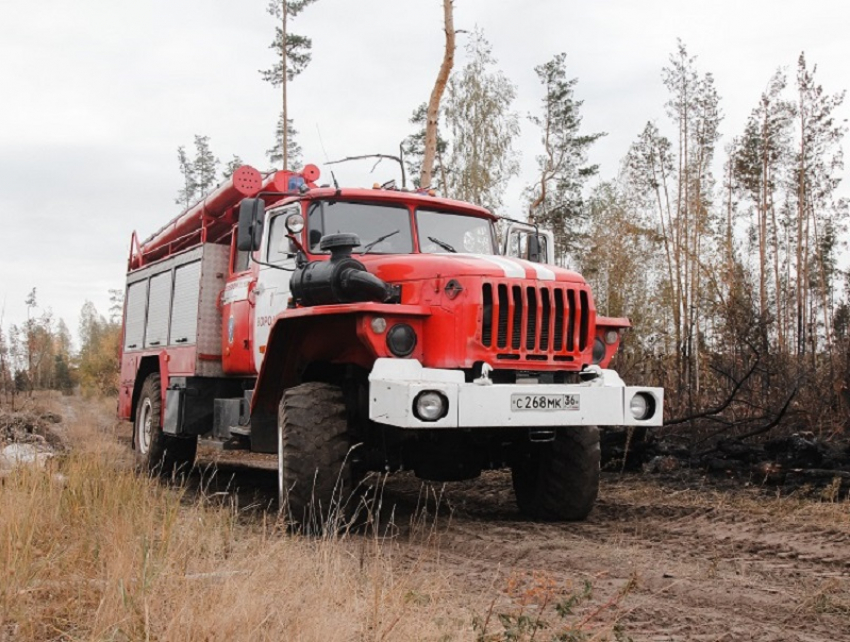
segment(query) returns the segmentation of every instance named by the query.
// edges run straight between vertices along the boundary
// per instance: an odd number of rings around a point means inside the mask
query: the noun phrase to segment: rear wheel
[[[554,441],[545,443],[531,443],[518,457],[512,466],[512,477],[517,503],[521,511],[533,518],[548,521],[572,521],[585,519],[592,509],[598,493],[600,470],[600,440],[598,427],[593,426],[558,428]]]
[[[280,403],[278,418],[278,478],[280,506],[288,512],[290,518],[306,530],[320,532],[329,524],[338,520],[343,521],[352,503],[353,479],[349,455],[350,447],[346,407],[341,389],[333,385],[317,382],[309,382],[286,390]]]
[[[197,437],[178,437],[164,434],[161,425],[161,410],[162,406],[161,387],[161,379],[159,374],[152,374],[147,377],[142,387],[137,407],[134,429],[134,444],[136,464],[142,470],[167,476],[188,472],[193,465],[196,455]]]

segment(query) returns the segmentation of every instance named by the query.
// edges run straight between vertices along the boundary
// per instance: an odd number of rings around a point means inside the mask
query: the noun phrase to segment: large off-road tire
[[[532,518],[547,521],[572,521],[585,519],[592,509],[598,493],[600,470],[600,431],[595,425],[558,428],[554,441],[545,443],[531,443],[517,458],[512,467],[512,477],[517,503],[521,511]]]
[[[355,501],[352,495],[354,485],[349,454],[350,448],[347,413],[342,391],[339,387],[319,382],[309,382],[286,390],[280,403],[278,418],[278,477],[280,506],[294,523],[309,532],[323,532],[327,526],[341,525]]]
[[[148,376],[143,384],[137,406],[134,428],[134,448],[137,467],[143,471],[169,477],[178,474],[186,474],[192,467],[195,461],[197,446],[197,437],[178,437],[164,434],[161,424],[161,377],[156,373]]]

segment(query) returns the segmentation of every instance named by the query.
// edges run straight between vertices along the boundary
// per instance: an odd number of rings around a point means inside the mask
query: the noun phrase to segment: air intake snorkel
[[[306,306],[327,305],[370,301],[387,303],[400,301],[400,286],[390,285],[367,271],[365,266],[351,256],[352,249],[361,244],[358,235],[344,233],[325,236],[320,240],[320,250],[332,252],[329,261],[312,261],[296,269],[291,280],[291,292],[296,303]]]

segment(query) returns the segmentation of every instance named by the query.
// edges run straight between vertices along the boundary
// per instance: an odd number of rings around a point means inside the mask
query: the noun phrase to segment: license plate
[[[576,411],[580,409],[580,394],[511,394],[511,411]]]

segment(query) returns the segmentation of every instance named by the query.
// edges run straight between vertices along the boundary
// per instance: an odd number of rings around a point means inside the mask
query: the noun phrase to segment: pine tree
[[[195,143],[196,155],[193,164],[193,169],[198,196],[200,198],[206,195],[217,184],[218,168],[220,164],[219,160],[212,152],[209,145],[209,137],[205,136],[195,135],[194,145]]]
[[[222,180],[228,180],[238,168],[245,164],[243,160],[239,156],[234,154],[231,159],[225,165],[222,176]]]
[[[543,153],[537,157],[539,179],[528,190],[530,220],[547,225],[555,234],[557,255],[562,262],[580,244],[588,219],[583,206],[582,190],[587,180],[598,173],[598,165],[587,165],[587,153],[590,146],[605,133],[584,134],[580,132],[582,120],[580,112],[583,101],[575,99],[576,78],[568,79],[565,65],[566,53],[561,53],[545,64],[535,67],[535,71],[545,91],[542,103],[542,115],[530,117],[531,122],[540,128]]]
[[[422,187],[420,174],[424,158],[425,148],[427,113],[427,104],[423,103],[414,110],[409,122],[418,127],[417,131],[403,140],[402,150],[407,171],[411,177],[415,187]],[[439,192],[445,190],[446,176],[449,171],[444,164],[444,160],[448,155],[448,141],[442,137],[439,127],[439,116],[436,139],[436,150],[435,161],[432,171],[431,187]]]
[[[770,317],[776,328],[778,351],[785,352],[786,323],[785,312],[788,301],[784,297],[786,290],[782,283],[780,233],[777,217],[779,191],[784,180],[785,166],[791,154],[790,139],[795,109],[794,104],[782,97],[787,81],[784,73],[779,69],[771,79],[757,106],[752,112],[734,153],[734,175],[742,191],[755,206],[758,243],[759,306],[762,317],[767,319],[770,311],[768,302],[769,255],[773,258],[773,290],[774,305]]]
[[[838,121],[835,112],[844,103],[845,91],[829,96],[815,79],[817,67],[809,69],[804,54],[800,53],[797,67],[797,92],[798,148],[795,161],[795,192],[797,216],[797,243],[796,250],[797,296],[796,322],[798,355],[810,351],[814,360],[817,346],[817,327],[820,322],[827,347],[831,348],[832,336],[829,301],[833,277],[831,267],[836,249],[834,242],[836,230],[844,229],[847,219],[847,203],[836,197],[836,190],[840,182],[843,163],[842,141],[847,129],[844,121]],[[822,313],[819,322],[818,307]],[[808,292],[811,284],[814,291]]]
[[[308,6],[317,0],[270,0],[267,10],[269,14],[281,20],[270,48],[278,52],[279,61],[269,69],[260,71],[263,79],[275,86],[280,86],[282,90],[282,111],[281,122],[291,123],[288,113],[287,91],[288,83],[304,71],[311,60],[312,39],[289,32],[289,22],[296,17]],[[289,130],[281,126],[281,145],[280,156],[282,168],[287,169],[292,163],[289,154]]]
[[[277,123],[275,135],[275,145],[266,151],[267,156],[271,164],[282,169],[297,169],[301,167],[302,163],[302,149],[297,140],[298,133],[294,126],[293,120],[289,118],[287,129],[287,165],[284,164],[282,149],[284,145],[283,126],[283,119],[282,114]]]
[[[182,206],[185,209],[189,207],[196,201],[198,189],[195,174],[193,162],[189,160],[184,146],[180,146],[177,150],[179,167],[182,178],[183,185],[179,191],[175,203]]]

